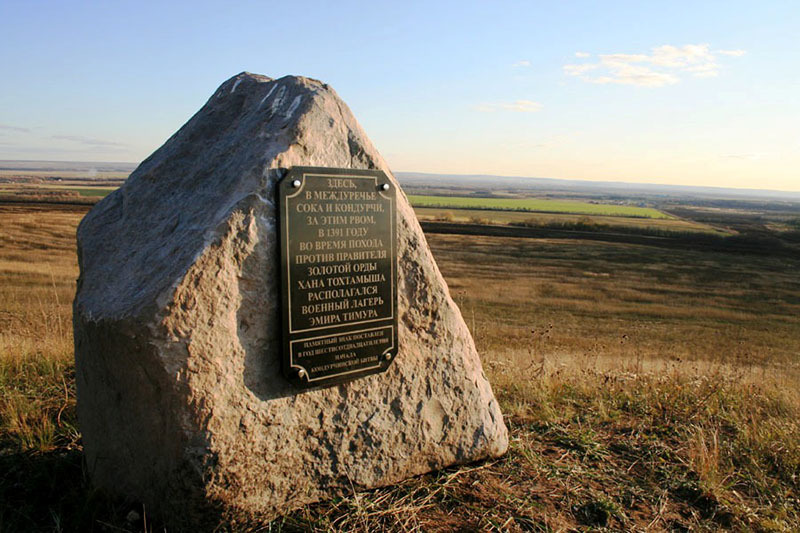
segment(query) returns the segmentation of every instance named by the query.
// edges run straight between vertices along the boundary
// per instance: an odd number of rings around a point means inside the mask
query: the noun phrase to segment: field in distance
[[[567,200],[528,198],[507,198],[485,197],[409,195],[409,200],[414,207],[424,207],[521,211],[591,215],[601,215],[621,217],[632,217],[656,219],[668,219],[673,217],[655,209],[648,207],[608,204]]]
[[[4,184],[0,184],[0,193],[5,192],[24,190],[30,191],[35,194],[37,192],[74,192],[81,196],[102,198],[114,191],[118,187],[91,185],[80,182],[76,182],[73,184],[51,185],[47,184],[28,184],[24,187],[16,186],[9,186]]]
[[[91,204],[110,193],[121,185],[136,165],[131,163],[96,162],[42,161],[12,161],[0,160],[0,201],[13,202],[31,201],[35,202],[76,203]]]
[[[123,180],[119,178],[71,178],[37,177],[27,176],[23,178],[5,179],[0,178],[0,202],[51,202],[93,204],[117,189]]]
[[[285,531],[668,531],[792,531],[800,521],[800,398],[796,385],[800,377],[800,257],[731,254],[701,248],[686,250],[590,241],[429,234],[427,240],[473,335],[510,430],[510,453],[498,460],[452,468],[404,481],[392,487],[348,495],[336,501],[307,507],[256,530]],[[71,312],[76,277],[75,230],[89,206],[16,205],[0,205],[0,473],[0,529],[14,531],[161,530],[136,503],[112,501],[91,490],[84,473],[80,433],[76,418]]]
[[[668,232],[691,232],[729,235],[731,231],[704,223],[674,217],[663,218],[626,217],[602,215],[581,215],[562,213],[547,213],[523,211],[512,211],[477,209],[452,209],[429,207],[413,207],[419,220],[480,224],[508,225],[537,227],[538,226],[554,226],[575,227],[581,225],[590,225],[613,228],[619,227]]]

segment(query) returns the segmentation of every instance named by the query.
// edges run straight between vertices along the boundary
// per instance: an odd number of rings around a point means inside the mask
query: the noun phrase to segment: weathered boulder
[[[507,447],[507,430],[469,333],[437,267],[406,197],[398,192],[399,354],[386,372],[331,387],[299,391],[280,374],[281,324],[275,194],[277,182],[288,167],[299,165],[383,170],[396,185],[388,167],[346,106],[328,85],[308,78],[290,76],[276,80],[244,72],[223,83],[198,113],[135,170],[122,187],[93,207],[77,229],[80,275],[74,306],[78,415],[89,473],[97,487],[144,502],[148,510],[180,528],[228,517],[260,520],[315,501],[359,489],[382,486],[441,467],[504,454]]]

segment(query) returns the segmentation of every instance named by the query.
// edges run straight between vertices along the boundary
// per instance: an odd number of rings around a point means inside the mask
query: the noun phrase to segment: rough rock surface
[[[447,289],[405,195],[398,193],[399,355],[387,372],[326,388],[299,392],[280,375],[281,329],[275,191],[284,169],[297,165],[381,169],[394,181],[388,168],[347,107],[328,85],[312,79],[290,76],[276,80],[244,72],[225,82],[196,115],[136,169],[122,187],[103,200],[84,218],[78,230],[80,275],[74,309],[78,412],[88,468],[96,486],[144,502],[149,510],[182,529],[221,517],[268,518],[305,504],[362,488],[377,487],[445,466],[503,454],[507,447],[507,431],[468,330]]]

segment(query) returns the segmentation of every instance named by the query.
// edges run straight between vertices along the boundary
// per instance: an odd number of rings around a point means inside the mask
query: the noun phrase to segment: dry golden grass
[[[0,401],[0,441],[18,451],[36,450],[49,451],[60,445],[78,441],[74,421],[74,384],[70,379],[73,365],[71,307],[77,273],[74,238],[74,231],[83,213],[70,210],[39,209],[21,206],[0,206],[0,339],[0,388],[4,392]]]
[[[800,346],[800,260],[778,257],[681,250],[613,243],[441,235],[428,236],[444,275],[481,352],[491,359],[510,346],[528,346],[532,331],[550,328],[546,344],[547,355],[597,353],[628,358],[635,354],[644,359],[690,360],[708,359],[740,364],[797,364]]]
[[[28,207],[0,206],[0,277],[3,281],[0,289],[0,356],[27,357],[38,353],[47,356],[62,354],[71,355],[72,341],[71,306],[77,274],[77,261],[75,253],[74,231],[83,213],[69,210],[35,209]]]
[[[576,531],[603,528],[622,531],[715,530],[793,531],[800,521],[800,366],[800,260],[592,242],[430,235],[429,242],[476,342],[512,433],[509,453],[502,459],[447,470],[408,480],[395,486],[308,507],[273,522],[241,528],[222,526],[221,531]],[[127,531],[159,530],[137,503],[109,501],[92,491],[83,473],[75,407],[70,307],[77,273],[73,236],[83,210],[0,206],[0,531],[104,530]]]
[[[428,235],[428,240],[481,352],[484,366],[514,430],[518,454],[531,457],[537,473],[553,468],[534,451],[556,434],[552,447],[584,453],[580,464],[566,464],[553,475],[562,483],[575,484],[570,500],[588,504],[587,516],[572,512],[577,522],[614,525],[625,530],[682,528],[793,531],[800,520],[800,390],[800,260],[783,257],[663,249],[626,244],[439,235]],[[663,490],[657,500],[639,497],[639,505],[618,497],[617,492],[644,490]],[[568,513],[554,503],[550,511],[572,527]],[[639,521],[633,518],[644,502],[651,508]],[[594,467],[586,471],[586,453],[597,455]],[[618,474],[621,466],[639,474],[631,479]],[[607,463],[618,471],[605,471]]]

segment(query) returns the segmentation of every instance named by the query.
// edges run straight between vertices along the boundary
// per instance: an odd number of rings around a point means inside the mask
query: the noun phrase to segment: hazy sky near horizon
[[[276,77],[296,73],[320,79],[336,88],[394,171],[508,175],[791,190],[800,191],[800,3],[793,1],[719,1],[379,2],[146,2],[39,2],[4,0],[0,4],[0,159],[23,159],[140,162],[195,113],[224,80],[244,70]]]

